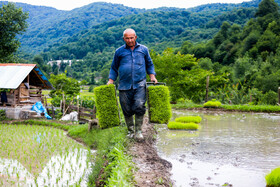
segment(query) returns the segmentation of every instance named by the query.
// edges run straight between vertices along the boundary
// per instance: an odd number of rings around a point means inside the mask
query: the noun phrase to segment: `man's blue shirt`
[[[140,86],[144,86],[146,82],[146,74],[155,74],[154,66],[152,61],[147,47],[136,42],[136,44],[133,50],[130,49],[126,44],[117,49],[114,56],[111,67],[109,75],[109,79],[116,81],[116,80],[119,75],[119,85],[118,89],[121,90],[137,89]]]

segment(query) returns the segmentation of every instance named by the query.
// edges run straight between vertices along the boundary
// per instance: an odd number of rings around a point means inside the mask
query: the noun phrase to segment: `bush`
[[[168,128],[171,129],[180,129],[193,130],[197,130],[199,127],[199,125],[195,123],[189,123],[173,122],[169,122],[168,124]]]
[[[4,110],[0,110],[0,121],[2,121],[6,119],[6,111]]]
[[[94,85],[91,85],[89,88],[89,92],[94,92]]]
[[[120,124],[119,112],[117,102],[115,90],[115,86],[112,84],[108,85],[106,85],[100,86],[95,88],[94,91],[96,98],[95,99],[97,113],[97,117],[99,121],[99,124],[101,128],[106,128],[116,126]]]
[[[217,101],[214,99],[212,99],[212,100],[205,103],[204,103],[203,107],[208,108],[217,108],[221,107],[221,102]]]
[[[151,86],[147,88],[148,90],[148,98],[149,114],[150,122],[159,123],[168,123],[171,117],[171,106],[169,100],[169,91],[167,86],[161,86],[163,85],[159,86]]]
[[[262,104],[275,105],[278,103],[278,94],[275,92],[271,90],[265,94],[264,95],[262,102]]]
[[[180,117],[175,119],[176,122],[187,123],[193,122],[194,123],[200,123],[202,119],[200,116],[183,116],[185,117]]]
[[[280,167],[278,168],[277,168],[272,171],[267,176],[266,174],[265,180],[266,178],[267,187],[280,187]]]

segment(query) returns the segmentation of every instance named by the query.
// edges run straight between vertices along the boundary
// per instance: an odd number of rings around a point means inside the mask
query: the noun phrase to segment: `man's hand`
[[[107,85],[112,84],[115,82],[111,79],[109,79],[109,82],[108,80]]]
[[[149,76],[152,83],[153,81],[155,85],[156,84],[158,83],[157,79],[156,79],[154,74],[150,74]]]

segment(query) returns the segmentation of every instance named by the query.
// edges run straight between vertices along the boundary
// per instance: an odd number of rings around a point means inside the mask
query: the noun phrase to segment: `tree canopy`
[[[0,7],[0,62],[3,63],[13,62],[13,55],[17,50],[19,48],[20,44],[19,40],[16,37],[17,35],[22,33],[26,30],[27,26],[27,24],[26,20],[28,17],[28,13],[24,13],[21,8],[16,8],[14,4],[13,3],[9,3],[6,5],[2,5],[2,7]]]

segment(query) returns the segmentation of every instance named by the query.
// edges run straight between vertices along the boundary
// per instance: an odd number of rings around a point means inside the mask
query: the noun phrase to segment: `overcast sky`
[[[46,6],[53,7],[60,10],[72,10],[72,9],[84,6],[94,2],[108,2],[118,4],[122,4],[126,6],[137,8],[146,8],[146,9],[162,7],[164,6],[167,7],[171,7],[188,8],[193,7],[204,4],[213,3],[239,3],[247,1],[252,1],[250,0],[9,0],[7,1],[14,2],[20,2],[35,5],[41,5]]]

